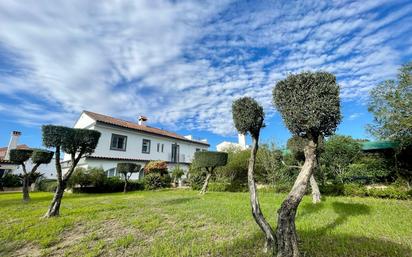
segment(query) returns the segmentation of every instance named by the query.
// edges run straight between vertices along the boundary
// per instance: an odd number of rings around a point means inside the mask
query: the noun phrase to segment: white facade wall
[[[55,164],[55,158],[53,158],[49,164],[41,164],[36,171],[44,175],[42,176],[47,179],[57,179]],[[21,165],[16,165],[16,168],[11,170],[11,173],[16,175],[23,174],[23,171]],[[27,172],[30,172],[33,166],[33,164],[30,159],[29,161],[26,162],[26,168]]]
[[[176,144],[179,145],[179,157],[180,167],[185,170],[188,170],[188,165],[183,163],[191,163],[193,159],[196,150],[204,151],[208,149],[208,146],[203,144],[165,137],[124,128],[118,127],[96,122],[87,115],[83,113],[74,127],[77,128],[86,128],[96,130],[102,133],[95,151],[92,155],[98,157],[135,159],[148,160],[159,160],[171,162],[172,144]],[[87,158],[79,163],[78,167],[90,168],[93,167],[102,168],[106,171],[116,167],[118,162],[128,162],[127,160],[123,161]],[[127,137],[126,146],[126,150],[111,150],[111,144],[112,134],[122,135]],[[147,139],[150,140],[150,153],[143,153],[142,150],[143,139]],[[176,163],[168,163],[169,170],[172,170]],[[70,157],[66,153],[63,160],[66,161],[70,160]],[[134,162],[144,166],[146,162],[140,162],[136,161]],[[139,175],[133,175],[132,179],[137,179]],[[157,151],[157,145],[159,144],[159,151]],[[163,144],[163,153],[161,150]]]

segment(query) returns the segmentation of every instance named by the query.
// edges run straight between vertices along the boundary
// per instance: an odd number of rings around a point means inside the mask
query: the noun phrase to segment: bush
[[[408,190],[405,188],[392,185],[387,187],[381,188],[369,188],[369,189],[362,185],[356,184],[332,184],[330,185],[326,185],[320,186],[320,190],[322,194],[326,195],[341,196],[352,196],[367,197],[367,196],[379,198],[401,199],[412,199],[412,190]]]
[[[202,187],[204,183],[206,175],[202,172],[192,172],[194,173],[190,173],[189,181],[190,185],[193,190],[200,190]]]
[[[38,191],[49,192],[55,192],[57,187],[57,181],[52,179],[44,179],[42,180],[38,180],[38,182],[36,184],[36,188]]]
[[[5,175],[1,178],[0,179],[0,184],[4,187],[20,187],[22,186],[22,182],[20,177],[18,175],[12,174],[9,174],[11,173]]]
[[[143,179],[144,183],[144,188],[147,190],[153,190],[157,189],[170,187],[171,179],[172,178],[168,175],[161,176],[159,173],[150,173],[146,175],[145,175]]]
[[[167,163],[164,161],[150,161],[145,165],[144,170],[145,175],[152,173],[157,173],[161,175],[162,176],[168,174],[168,172]]]
[[[208,188],[209,191],[220,192],[248,192],[248,189],[247,184],[235,183],[225,183],[211,182],[213,183],[209,183]]]

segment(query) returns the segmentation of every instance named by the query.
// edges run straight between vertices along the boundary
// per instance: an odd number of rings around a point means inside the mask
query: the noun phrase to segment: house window
[[[196,148],[196,152],[199,152],[201,149],[200,148]]]
[[[157,152],[160,152],[160,143],[157,143]]]
[[[161,151],[163,154],[164,150],[164,144],[162,144],[161,147]]]
[[[116,168],[112,168],[106,171],[106,173],[107,177],[112,177],[116,176]]]
[[[149,154],[150,152],[150,147],[151,141],[147,139],[143,139],[142,148],[142,153],[146,153]]]
[[[112,134],[111,143],[110,149],[113,150],[125,151],[126,149],[127,137],[122,135],[114,134]]]

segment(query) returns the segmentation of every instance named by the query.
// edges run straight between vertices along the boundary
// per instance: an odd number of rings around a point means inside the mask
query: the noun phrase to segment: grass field
[[[195,191],[175,190],[153,192],[140,192],[92,195],[88,194],[66,194],[63,200],[60,217],[42,220],[40,218],[45,212],[52,197],[51,193],[32,193],[32,203],[25,204],[21,202],[21,194],[13,193],[0,193],[0,213],[1,217],[0,236],[0,256],[266,256],[262,253],[263,237],[251,216],[247,193],[208,193],[204,196],[199,196]],[[412,201],[402,201],[365,198],[327,197],[321,205],[312,205],[309,198],[305,198],[298,211],[297,226],[301,241],[302,255],[315,257],[354,256],[392,257],[412,256]],[[264,212],[273,225],[275,222],[275,214],[283,196],[270,193],[261,193],[261,201]]]

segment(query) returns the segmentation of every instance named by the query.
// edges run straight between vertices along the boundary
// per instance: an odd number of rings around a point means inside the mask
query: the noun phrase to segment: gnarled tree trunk
[[[123,188],[123,193],[127,193],[127,189],[128,183],[127,179],[125,177],[124,190]]]
[[[315,179],[313,173],[312,176],[310,178],[310,182],[312,193],[312,201],[315,205],[316,204],[321,202],[321,196],[319,188],[317,183]]]
[[[295,226],[295,218],[297,209],[304,195],[315,165],[316,157],[316,144],[314,140],[310,139],[304,150],[305,156],[305,162],[296,180],[292,189],[278,211],[278,221],[276,233],[277,243],[277,257],[300,257],[298,246],[298,238]]]
[[[257,149],[258,151],[258,135],[257,138],[252,137],[252,144],[251,155],[249,160],[248,171],[248,184],[250,195],[250,202],[252,210],[252,214],[256,222],[265,235],[266,241],[265,248],[265,252],[270,252],[273,254],[275,253],[276,241],[275,234],[272,228],[263,215],[261,211],[260,206],[258,199],[255,181],[254,178],[254,171]]]
[[[207,174],[205,180],[205,181],[200,192],[200,194],[205,194],[207,190],[209,181],[211,177],[212,173],[213,172],[209,171],[209,168],[206,168],[207,172]]]
[[[54,217],[55,216],[59,216],[59,212],[61,203],[64,193],[65,190],[67,186],[67,181],[68,181],[84,152],[81,150],[76,158],[75,154],[71,154],[71,165],[67,173],[63,176],[60,161],[60,147],[56,147],[55,156],[56,162],[56,166],[57,180],[58,184],[52,201],[50,206],[47,212],[43,217],[46,218]]]
[[[44,217],[48,218],[50,217],[59,216],[59,212],[62,198],[66,187],[65,183],[59,183],[56,189],[56,191],[51,204],[48,211],[45,215]]]
[[[23,201],[25,202],[29,202],[30,201],[29,188],[30,184],[29,180],[29,176],[30,175],[27,174],[23,175],[22,182]]]

